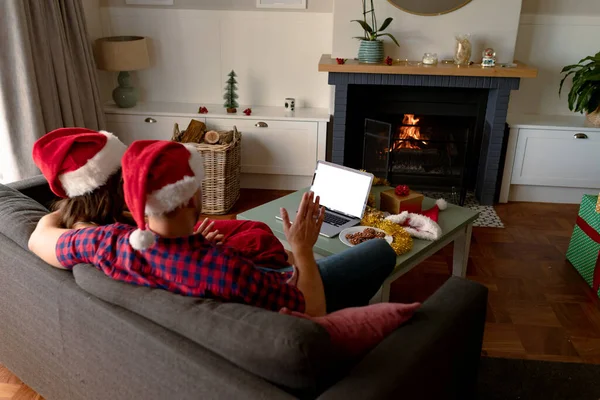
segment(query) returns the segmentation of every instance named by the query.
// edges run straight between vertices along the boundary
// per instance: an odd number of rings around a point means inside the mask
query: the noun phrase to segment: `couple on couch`
[[[292,249],[294,265],[288,265],[285,249],[265,224],[248,221],[205,221],[198,225],[201,209],[201,183],[204,175],[202,158],[193,147],[174,142],[148,140],[135,142],[128,148],[112,134],[79,128],[61,128],[47,134],[35,143],[32,156],[55,194],[62,199],[56,203],[55,210],[40,220],[29,241],[30,250],[55,268],[69,269],[80,263],[92,264],[113,279],[133,284],[165,289],[177,294],[217,299],[222,301],[243,303],[275,311],[285,308],[315,317],[345,308],[366,305],[395,267],[395,251],[383,240],[371,240],[339,254],[316,261],[312,251],[323,222],[324,210],[311,192],[303,196],[293,225],[286,210],[281,210],[285,234]],[[123,213],[125,204],[133,217],[133,222]]]

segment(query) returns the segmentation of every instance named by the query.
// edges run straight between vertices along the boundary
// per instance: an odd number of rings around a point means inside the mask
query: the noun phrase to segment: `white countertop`
[[[576,114],[572,115],[551,115],[529,114],[509,114],[507,118],[507,122],[511,128],[532,128],[557,129],[574,128],[583,131],[591,131],[600,132],[600,127],[586,126],[586,120],[585,116]]]
[[[330,118],[329,110],[324,108],[297,108],[293,115],[287,116],[284,107],[268,107],[260,106],[254,107],[250,106],[252,112],[251,116],[246,116],[243,112],[248,106],[239,106],[237,114],[228,114],[225,108],[220,104],[207,104],[160,102],[149,102],[145,103],[138,103],[134,108],[119,108],[113,103],[109,103],[104,106],[104,111],[108,114],[135,115],[142,115],[150,117],[155,116],[172,116],[218,118],[241,119],[258,119],[292,121],[329,122]],[[208,109],[208,114],[199,114],[198,110],[201,105]]]

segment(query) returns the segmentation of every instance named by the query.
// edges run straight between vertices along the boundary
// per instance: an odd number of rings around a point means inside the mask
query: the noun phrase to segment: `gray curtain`
[[[0,0],[0,182],[5,183],[22,179],[39,173],[31,158],[31,151],[34,141],[49,131],[60,127],[77,126],[93,129],[105,129],[105,121],[100,98],[97,75],[90,42],[88,36],[81,0]]]

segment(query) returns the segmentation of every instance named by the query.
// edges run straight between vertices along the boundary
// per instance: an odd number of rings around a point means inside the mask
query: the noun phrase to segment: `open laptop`
[[[315,196],[320,196],[320,204],[325,207],[325,217],[320,234],[327,237],[333,237],[339,234],[342,230],[360,223],[367,203],[373,180],[372,174],[353,169],[324,161],[318,161],[310,190],[314,192]]]

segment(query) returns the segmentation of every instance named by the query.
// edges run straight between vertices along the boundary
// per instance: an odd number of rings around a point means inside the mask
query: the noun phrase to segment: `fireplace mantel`
[[[537,77],[538,69],[515,60],[516,67],[488,67],[484,68],[479,64],[475,64],[468,66],[457,66],[453,64],[444,64],[440,63],[434,66],[420,65],[413,65],[404,61],[396,62],[390,66],[383,64],[366,64],[360,63],[356,60],[347,60],[345,64],[337,64],[336,58],[332,58],[330,54],[323,54],[319,63],[319,71],[333,73],[356,73],[379,74],[406,75],[456,76],[485,77],[510,78],[533,78]]]
[[[348,60],[344,65],[339,65],[328,54],[322,56],[319,66],[319,71],[328,72],[328,83],[335,86],[335,106],[331,139],[331,143],[328,147],[331,161],[345,166],[346,149],[346,128],[353,100],[351,94],[358,86],[363,85],[387,87],[389,91],[402,91],[409,87],[486,90],[487,100],[483,133],[476,183],[476,196],[482,205],[490,205],[494,203],[499,189],[500,170],[504,158],[506,135],[505,125],[511,90],[518,90],[521,78],[536,78],[537,69],[518,62],[517,67],[507,68],[499,67],[483,68],[479,65],[475,65],[459,67],[451,64],[439,64],[435,66],[409,65],[403,62],[390,66],[379,64],[375,65],[361,64],[354,60]]]

